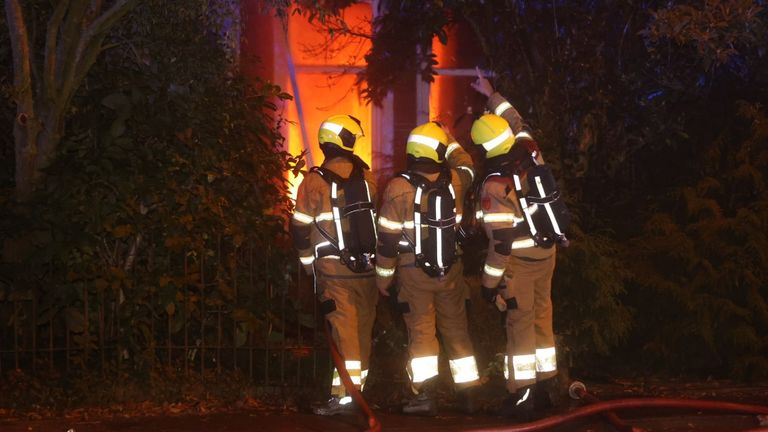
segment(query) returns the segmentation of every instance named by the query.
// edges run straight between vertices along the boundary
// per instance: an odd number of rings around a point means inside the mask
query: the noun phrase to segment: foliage
[[[267,82],[245,83],[231,64],[218,36],[230,10],[209,8],[206,0],[178,4],[154,0],[142,2],[113,33],[115,48],[97,62],[74,101],[74,111],[57,158],[46,171],[50,187],[22,205],[6,209],[2,230],[6,248],[1,278],[11,281],[0,296],[13,295],[35,299],[38,305],[37,325],[61,338],[72,333],[77,363],[85,367],[94,364],[93,350],[101,344],[117,355],[109,356],[106,364],[147,373],[158,363],[157,348],[164,343],[201,345],[216,338],[216,319],[223,314],[235,324],[226,328],[223,337],[232,346],[242,345],[247,337],[282,339],[285,331],[270,324],[272,300],[287,287],[292,269],[285,242],[284,223],[290,204],[282,175],[295,161],[280,149],[279,120],[274,117],[275,102],[290,97]],[[195,350],[181,353],[194,363],[220,361]],[[6,315],[1,318],[4,323],[14,322]]]
[[[768,239],[765,234],[768,224],[768,191],[765,174],[768,170],[768,131],[766,114],[752,104],[741,104],[739,112],[748,124],[736,124],[725,130],[708,145],[701,157],[702,176],[691,186],[683,185],[670,191],[661,210],[648,215],[641,234],[633,240],[632,260],[637,286],[634,300],[645,308],[653,307],[654,313],[639,321],[636,331],[643,342],[646,359],[656,363],[678,365],[710,372],[725,368],[731,375],[745,379],[765,379],[768,375],[768,341],[764,336],[768,328],[768,293],[764,282],[768,276]]]

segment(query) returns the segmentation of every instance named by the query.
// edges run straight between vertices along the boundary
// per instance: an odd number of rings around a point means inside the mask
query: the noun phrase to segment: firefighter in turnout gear
[[[469,411],[473,411],[471,395],[479,382],[479,375],[468,331],[464,289],[459,279],[463,278],[455,237],[457,223],[461,221],[463,196],[474,177],[472,158],[436,121],[420,125],[411,131],[407,143],[407,170],[390,180],[383,195],[378,221],[379,240],[377,249],[376,280],[379,291],[385,296],[389,296],[389,289],[397,273],[397,303],[408,329],[409,338],[407,367],[414,395],[403,408],[404,413],[435,415],[437,407],[431,389],[438,372],[439,343],[436,335],[437,331],[449,357],[450,370],[459,396]]]
[[[375,249],[375,210],[372,204],[376,202],[375,184],[367,165],[353,153],[354,144],[363,134],[360,122],[350,115],[333,115],[320,125],[319,142],[325,158],[321,166],[313,169],[307,174],[298,189],[294,214],[291,221],[291,233],[302,264],[307,274],[314,275],[316,292],[320,305],[320,311],[330,324],[332,336],[345,362],[346,368],[354,384],[362,387],[366,378],[371,348],[371,338],[378,296],[373,265]],[[313,406],[313,413],[321,415],[332,415],[349,411],[353,406],[340,379],[338,371],[334,369],[331,387],[331,399],[326,403]]]
[[[526,215],[516,192],[515,178],[503,174],[510,163],[517,163],[512,155],[518,153],[535,156],[536,164],[543,164],[542,156],[535,142],[527,131],[519,113],[507,100],[494,90],[490,83],[478,73],[478,78],[471,87],[488,97],[487,107],[492,114],[486,114],[476,120],[471,129],[472,141],[483,148],[485,155],[486,176],[481,189],[480,213],[489,244],[482,277],[482,296],[506,314],[505,325],[507,337],[505,371],[509,396],[503,403],[501,414],[529,421],[537,415],[536,411],[550,406],[549,391],[557,371],[555,345],[552,323],[551,284],[555,265],[556,247],[538,246],[531,235],[526,222]]]

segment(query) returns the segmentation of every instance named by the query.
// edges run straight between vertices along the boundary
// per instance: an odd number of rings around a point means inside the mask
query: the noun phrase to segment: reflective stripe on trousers
[[[416,384],[422,383],[431,378],[438,375],[438,356],[432,356],[416,357],[410,360],[409,365],[408,372],[413,383]]]
[[[552,372],[557,369],[556,362],[556,352],[555,347],[537,349],[535,354],[521,355],[513,356],[512,360],[514,371],[514,380],[528,380],[536,378],[536,373]],[[505,378],[509,379],[509,357],[505,355],[504,372]]]
[[[474,381],[479,379],[479,374],[475,358],[474,356],[468,356],[463,358],[450,360],[449,362],[451,371],[453,377],[454,383],[459,384]]]

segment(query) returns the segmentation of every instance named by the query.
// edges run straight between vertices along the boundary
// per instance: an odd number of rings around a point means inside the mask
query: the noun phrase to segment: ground
[[[220,412],[203,415],[174,415],[168,412],[147,416],[96,415],[85,409],[60,417],[37,419],[32,415],[0,418],[0,431],[5,432],[155,432],[203,432],[277,431],[308,432],[326,431],[353,432],[365,430],[366,420],[362,415],[323,417],[314,416],[301,408],[275,409],[243,409],[224,413]],[[763,406],[768,414],[768,383],[750,386],[721,381],[687,382],[648,380],[641,382],[620,380],[607,383],[587,382],[587,389],[602,400],[614,400],[628,398],[653,398],[710,400]],[[530,425],[517,424],[487,413],[473,416],[463,415],[449,408],[434,418],[401,416],[391,407],[374,407],[384,431],[524,431],[543,430],[559,432],[607,432],[616,430],[599,417],[588,417],[549,428],[537,429]],[[727,412],[668,409],[636,409],[619,411],[618,415],[638,431],[657,432],[689,431],[693,432],[768,431],[768,417]],[[556,408],[548,412],[550,419],[572,413],[580,406],[579,402],[563,399]]]

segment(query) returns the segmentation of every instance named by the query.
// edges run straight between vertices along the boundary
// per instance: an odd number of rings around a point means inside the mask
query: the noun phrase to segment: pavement
[[[359,432],[367,429],[366,417],[359,415],[321,417],[306,413],[286,412],[258,412],[219,413],[201,416],[195,415],[142,417],[79,420],[59,419],[30,420],[16,419],[0,419],[0,432],[106,432],[246,432],[265,431],[288,432]],[[389,413],[377,414],[383,431],[403,432],[407,431],[428,432],[447,431],[499,431],[518,432],[540,430],[558,432],[608,432],[617,430],[597,417],[580,419],[552,427],[537,428],[536,423],[516,424],[501,418],[487,415],[471,416],[449,413],[435,417],[415,417]],[[622,414],[620,418],[634,427],[633,431],[662,432],[692,431],[697,432],[745,432],[768,431],[768,421],[764,420],[764,425],[760,426],[758,416],[754,415],[694,412],[676,413],[672,412],[662,413],[655,410]]]
[[[688,400],[703,401],[730,409],[694,409],[690,407],[665,408],[659,406],[615,410],[621,421],[632,427],[626,431],[637,432],[768,432],[768,383],[745,386],[728,382],[676,383],[668,381],[645,379],[640,386],[637,381],[614,381],[608,384],[588,383],[590,393],[599,396],[601,400],[616,403],[620,401],[656,400],[662,402]],[[313,415],[307,411],[294,409],[277,409],[241,410],[227,413],[150,415],[112,416],[81,415],[58,418],[33,419],[0,417],[0,432],[253,432],[260,431],[293,432],[359,432],[367,430],[367,418],[361,414],[327,417]],[[545,418],[536,422],[522,424],[488,414],[468,415],[441,408],[440,416],[432,417],[405,416],[397,412],[397,407],[373,407],[383,431],[450,432],[466,431],[479,432],[524,432],[541,431],[564,432],[612,432],[617,430],[601,415],[571,418],[566,422],[558,422],[584,411],[581,402],[566,397],[546,412]],[[747,405],[753,407],[748,414],[736,411],[733,407]]]

